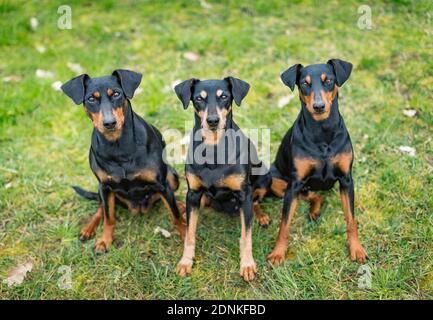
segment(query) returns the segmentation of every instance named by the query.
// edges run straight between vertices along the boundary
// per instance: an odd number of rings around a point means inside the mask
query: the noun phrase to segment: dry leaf
[[[416,155],[416,149],[412,147],[408,146],[400,146],[399,149],[401,152],[406,153],[410,156],[415,157]]]
[[[190,61],[197,61],[199,59],[199,55],[197,53],[191,52],[185,52],[183,56],[186,59]]]
[[[58,81],[54,81],[56,82],[52,83],[51,87],[56,91],[61,91],[62,82]]]
[[[408,117],[413,117],[418,114],[417,110],[411,109],[405,109],[404,111],[403,109],[403,114]]]
[[[40,69],[37,69],[36,72],[36,77],[44,79],[47,78],[51,78],[55,75],[54,74],[53,72]]]
[[[69,62],[68,61],[67,65],[70,70],[78,74],[80,74],[84,73],[84,70],[82,66],[81,65]]]
[[[33,31],[35,31],[37,29],[38,25],[39,25],[38,20],[36,17],[32,17],[30,20],[30,26]]]
[[[293,93],[292,95],[290,95],[284,96],[279,99],[277,104],[278,108],[282,108],[288,104],[289,104],[289,103],[294,97]]]
[[[169,238],[171,235],[172,234],[168,231],[162,228],[160,228],[159,226],[155,228],[154,231],[155,234],[159,233],[163,235],[165,238]]]
[[[26,276],[26,274],[32,270],[33,266],[32,262],[28,262],[26,263],[18,266],[13,269],[9,272],[8,278],[3,281],[5,283],[10,287],[21,284],[24,280]]]

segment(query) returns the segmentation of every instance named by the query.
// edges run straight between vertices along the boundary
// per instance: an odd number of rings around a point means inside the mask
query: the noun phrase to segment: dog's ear
[[[75,104],[79,105],[79,104],[83,103],[84,99],[86,82],[91,78],[86,74],[82,74],[72,79],[65,83],[61,86],[62,91],[73,100]]]
[[[303,67],[303,65],[299,64],[295,64],[281,74],[280,77],[283,83],[287,86],[293,91],[296,83],[297,85],[299,81],[300,72]]]
[[[134,93],[140,84],[142,78],[142,74],[133,71],[121,69],[116,69],[118,70],[113,71],[112,75],[118,78],[124,93],[125,93],[126,97],[129,99],[133,98]]]
[[[189,105],[191,98],[194,85],[200,80],[195,78],[191,78],[191,79],[183,81],[175,86],[174,89],[178,98],[180,99],[183,105],[184,109],[187,109]]]
[[[235,102],[239,107],[241,103],[241,102],[245,97],[249,91],[250,85],[246,82],[237,78],[235,78],[230,76],[223,79],[228,82],[230,84],[231,90],[232,95]]]
[[[353,67],[351,63],[338,59],[331,59],[326,63],[330,65],[331,65],[334,71],[334,73],[336,77],[336,83],[340,88],[349,77],[351,73]]]

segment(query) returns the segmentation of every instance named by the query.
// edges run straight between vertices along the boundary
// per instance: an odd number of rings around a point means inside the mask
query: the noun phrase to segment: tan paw
[[[87,227],[82,228],[80,232],[79,239],[82,241],[86,241],[92,239],[96,234],[96,229],[94,228],[89,228],[86,226]]]
[[[271,221],[271,220],[268,215],[265,214],[261,215],[261,216],[257,218],[257,220],[260,226],[266,228],[268,227]]]
[[[247,262],[242,262],[241,260],[240,269],[240,274],[243,278],[244,280],[248,282],[253,280],[254,279],[257,272],[257,269],[255,261],[252,258],[251,260]]]
[[[102,238],[97,239],[94,249],[95,253],[100,254],[107,252],[111,246],[111,242],[113,241],[100,237]]]
[[[286,251],[286,249],[281,247],[275,247],[273,251],[269,254],[267,258],[270,263],[275,266],[280,266],[278,265],[282,264],[285,259]]]
[[[192,267],[193,263],[192,259],[184,258],[182,258],[176,267],[176,274],[182,277],[189,275],[192,271]]]
[[[368,260],[368,256],[366,251],[363,247],[360,242],[354,242],[356,243],[352,243],[349,245],[350,253],[352,261],[356,261],[360,263],[364,263]]]
[[[311,220],[316,221],[318,220],[316,219],[318,219],[320,215],[320,211],[316,211],[314,212],[310,212],[310,216]]]

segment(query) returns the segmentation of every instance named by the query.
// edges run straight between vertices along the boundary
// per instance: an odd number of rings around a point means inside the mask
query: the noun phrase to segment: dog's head
[[[207,80],[189,79],[179,84],[175,87],[175,91],[178,97],[182,102],[185,110],[192,100],[196,114],[200,117],[201,123],[201,129],[208,131],[213,131],[224,130],[226,127],[227,119],[232,110],[232,100],[240,107],[241,102],[247,94],[249,90],[249,84],[242,80],[232,77],[228,77],[222,80]]]
[[[314,120],[319,121],[325,120],[329,117],[334,99],[337,97],[337,88],[342,86],[345,81],[349,78],[352,70],[352,64],[348,62],[337,59],[331,59],[325,64],[317,64],[304,67],[300,64],[295,64],[281,74],[281,79],[293,92],[295,84],[298,86],[300,98],[307,110],[312,116]]]
[[[127,70],[115,70],[111,76],[107,76],[95,78],[91,78],[86,74],[81,75],[74,78],[62,85],[63,92],[68,96],[78,105],[83,103],[87,112],[95,127],[107,140],[112,141],[119,139],[122,131],[125,120],[124,114],[129,105],[129,100],[133,97],[134,93],[141,81],[141,74]]]

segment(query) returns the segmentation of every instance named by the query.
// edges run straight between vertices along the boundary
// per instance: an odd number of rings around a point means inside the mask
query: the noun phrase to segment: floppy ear
[[[191,98],[193,86],[199,81],[201,81],[198,79],[192,78],[184,81],[174,87],[176,94],[181,101],[183,105],[184,109],[187,109],[189,105]]]
[[[295,64],[281,74],[280,77],[283,83],[287,86],[293,91],[295,86],[299,81],[299,78],[300,72],[303,67],[303,65],[299,64]]]
[[[142,74],[133,71],[121,69],[116,69],[118,70],[113,71],[112,75],[117,77],[119,80],[122,88],[127,98],[130,99],[133,97],[135,91],[138,87],[141,81],[142,75]]]
[[[250,85],[246,82],[237,78],[235,78],[230,76],[223,79],[227,81],[228,81],[231,87],[231,91],[234,100],[237,105],[240,106],[241,102],[245,97],[249,91]]]
[[[349,77],[351,73],[353,67],[351,63],[338,59],[331,59],[326,63],[329,64],[333,67],[334,72],[336,76],[336,83],[340,88],[343,84]]]
[[[79,105],[79,104],[83,103],[84,99],[85,91],[85,87],[87,80],[91,78],[86,74],[82,74],[72,79],[65,83],[61,86],[62,91],[73,100],[75,104]]]

